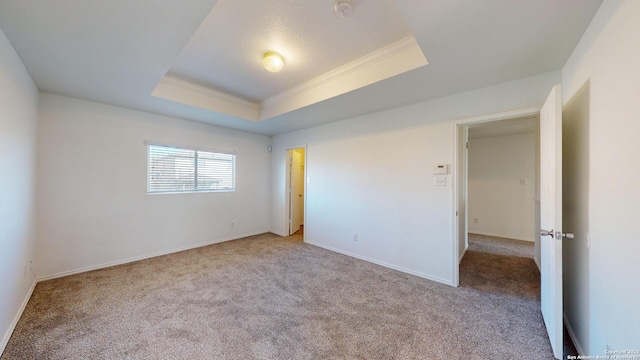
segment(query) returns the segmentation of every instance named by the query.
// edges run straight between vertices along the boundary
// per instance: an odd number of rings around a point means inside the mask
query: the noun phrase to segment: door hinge
[[[469,142],[466,142],[466,146],[465,144],[467,150],[468,148],[469,150]]]

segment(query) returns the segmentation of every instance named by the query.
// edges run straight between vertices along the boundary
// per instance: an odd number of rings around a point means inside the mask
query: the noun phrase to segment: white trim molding
[[[369,85],[428,64],[427,60],[413,35],[409,36],[317,77],[271,98],[266,100],[260,104],[260,121],[264,120],[307,106]]]
[[[259,108],[257,104],[247,100],[237,97],[177,78],[165,75],[160,81],[150,95],[179,103],[221,113],[252,121],[258,121],[258,114]]]
[[[441,283],[447,285],[452,285],[452,283],[445,279],[429,275],[419,272],[414,271],[401,267],[397,266],[356,254],[341,250],[336,248],[312,241],[304,240],[304,244],[305,243],[348,256],[354,258],[378,265],[422,278],[433,281]]]
[[[451,122],[452,128],[452,134],[453,158],[451,170],[452,176],[452,194],[451,198],[452,220],[452,272],[452,285],[456,287],[459,285],[459,264],[464,254],[460,254],[459,245],[459,216],[457,216],[458,206],[458,200],[460,196],[458,192],[458,184],[460,175],[457,170],[460,159],[458,129],[459,127],[496,121],[517,118],[521,118],[539,114],[541,107],[528,107],[509,111],[478,116],[454,120]]]
[[[171,249],[161,251],[149,254],[142,255],[122,260],[114,261],[82,268],[62,272],[38,277],[37,282],[54,279],[77,274],[124,264],[170,254],[207,246],[228,241],[240,239],[246,237],[258,235],[271,232],[268,230],[263,231],[254,232],[210,241]]]

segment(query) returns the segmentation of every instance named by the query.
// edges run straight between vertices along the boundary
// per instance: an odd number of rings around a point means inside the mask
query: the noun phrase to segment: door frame
[[[305,178],[303,197],[303,216],[302,223],[307,225],[307,214],[308,176],[307,178],[308,164],[307,160],[308,156],[307,147],[306,143],[301,145],[291,146],[284,148],[284,160],[285,158],[284,175],[285,179],[284,184],[284,215],[283,228],[285,236],[289,236],[290,228],[289,222],[290,216],[290,204],[289,200],[290,196],[289,189],[290,185],[289,170],[289,159],[288,155],[289,151],[302,148],[304,151],[304,180]],[[303,232],[303,242],[305,237],[305,232]]]
[[[462,148],[460,133],[465,130],[468,126],[478,124],[488,123],[522,117],[528,117],[540,114],[541,107],[538,106],[497,113],[466,118],[452,121],[453,153],[452,165],[451,169],[452,173],[452,247],[452,276],[451,285],[455,287],[459,287],[459,268],[460,258],[462,254],[460,251],[460,236],[459,232],[461,221],[467,222],[468,204],[468,200],[465,194],[461,194],[459,188],[461,184],[465,187],[462,191],[466,192],[467,170],[461,173],[458,169],[458,166],[466,161]],[[462,195],[464,199],[464,214],[459,214],[458,201]],[[468,230],[466,224],[464,228]]]

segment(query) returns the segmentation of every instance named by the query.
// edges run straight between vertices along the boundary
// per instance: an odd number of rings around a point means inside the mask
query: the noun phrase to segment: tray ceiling
[[[277,134],[560,69],[564,64],[600,5],[601,0],[538,0],[534,1],[478,0],[443,1],[439,0],[352,0],[352,15],[344,20],[333,14],[334,0],[301,1],[297,0],[108,0],[2,0],[0,4],[0,26],[13,45],[40,90],[108,104],[198,121],[264,134]],[[285,58],[285,69],[279,73],[270,73],[261,68],[261,57],[265,51],[279,51]]]

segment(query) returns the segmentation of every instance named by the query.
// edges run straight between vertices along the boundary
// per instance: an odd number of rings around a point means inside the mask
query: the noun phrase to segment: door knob
[[[545,230],[540,230],[540,235],[543,236],[549,236],[553,238],[558,239],[564,238],[569,240],[573,240],[575,238],[574,234],[569,232],[567,233],[563,233],[558,231],[556,232],[555,233],[553,229],[549,231]]]
[[[553,238],[554,238],[554,233],[553,229],[549,231],[545,230],[540,230],[540,235],[543,236],[549,236]]]

